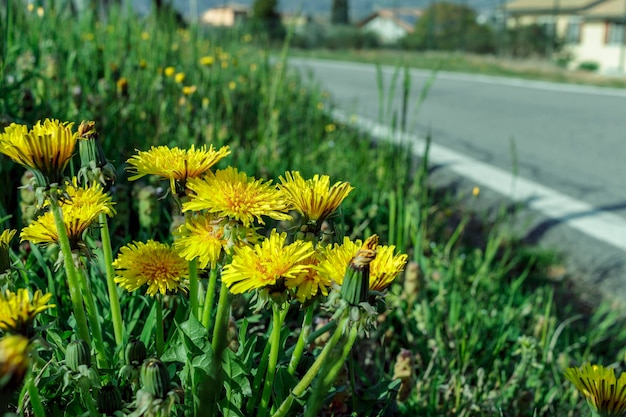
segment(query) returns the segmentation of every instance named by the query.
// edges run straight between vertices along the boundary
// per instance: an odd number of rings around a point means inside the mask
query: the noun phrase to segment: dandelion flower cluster
[[[0,293],[0,329],[8,332],[22,334],[30,337],[32,324],[36,316],[40,313],[50,308],[54,308],[55,304],[48,304],[53,294],[42,294],[41,290],[37,290],[32,297],[27,289],[21,288],[15,293],[8,290],[3,294]]]
[[[186,288],[188,276],[188,263],[173,250],[169,245],[150,240],[146,242],[135,242],[122,247],[113,265],[116,270],[115,282],[128,291],[135,291],[144,285],[148,285],[147,294],[153,296],[158,292],[164,295],[171,292],[175,292]]]
[[[578,390],[582,393],[595,409],[602,417],[621,417],[626,411],[626,373],[622,373],[618,379],[616,379],[614,369],[610,368],[606,368],[600,365],[592,365],[587,363],[580,368],[568,368],[564,373],[566,378],[575,385]]]

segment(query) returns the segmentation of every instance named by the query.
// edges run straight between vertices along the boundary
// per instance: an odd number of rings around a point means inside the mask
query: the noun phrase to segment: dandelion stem
[[[30,397],[30,403],[35,417],[45,417],[46,413],[40,398],[39,391],[35,383],[35,379],[34,374],[30,372],[26,382],[26,386]]]
[[[294,400],[302,395],[310,385],[319,372],[326,361],[329,355],[343,334],[343,322],[348,318],[347,311],[345,311],[338,319],[338,325],[333,334],[324,347],[322,351],[313,364],[297,385],[293,388],[291,393],[283,402],[272,416],[273,417],[282,417],[286,416]]]
[[[189,268],[189,294],[191,314],[192,314],[198,318],[200,313],[198,307],[199,303],[198,296],[198,284],[197,263],[196,258],[188,262]]]
[[[304,417],[313,417],[318,415],[319,410],[323,405],[323,399],[332,385],[335,381],[347,358],[358,335],[358,326],[354,325],[350,330],[347,339],[342,348],[341,354],[338,358],[334,358],[326,362],[326,365],[320,374],[323,375],[318,381],[312,392]]]
[[[64,263],[72,305],[79,337],[91,345],[90,335],[85,312],[83,306],[83,299],[78,282],[77,273],[72,257],[71,247],[63,219],[63,215],[56,196],[52,190],[50,200],[50,204],[54,219]]]
[[[215,381],[215,387],[222,387],[223,371],[222,358],[222,354],[226,345],[227,324],[230,313],[230,300],[228,288],[222,281],[221,285],[212,340],[212,348],[213,354],[212,363]],[[211,416],[215,415],[215,407],[220,398],[221,393],[221,389],[213,389],[210,394],[212,397],[206,402],[207,406],[207,416]]]
[[[265,417],[267,413],[276,369],[278,354],[280,346],[280,333],[286,314],[288,310],[288,306],[282,308],[274,302],[273,307],[273,311],[272,330],[268,342],[270,345],[270,352],[268,362],[266,375],[260,404],[258,410],[257,417]]]
[[[202,323],[205,328],[209,329],[209,323],[211,318],[213,307],[215,293],[215,289],[217,280],[218,273],[217,266],[213,266],[210,270],[208,285],[203,308]]]
[[[163,314],[162,301],[161,297],[157,295],[155,298],[156,320],[156,346],[157,356],[160,358],[164,351],[164,339],[163,318]]]
[[[99,368],[108,368],[107,357],[102,335],[101,325],[99,319],[100,317],[93,297],[93,293],[89,287],[89,282],[84,269],[81,269],[81,273],[79,275],[79,282],[82,292],[85,296],[84,300],[91,328],[93,334],[94,342],[97,354],[96,357]]]
[[[123,344],[123,337],[124,331],[120,305],[117,287],[114,280],[115,275],[113,267],[113,262],[112,249],[109,229],[106,214],[102,213],[99,217],[99,222],[101,234],[102,247],[104,258],[104,262],[107,279],[108,294],[113,324],[115,340],[118,348]],[[120,354],[123,358],[123,349],[120,349]]]
[[[291,358],[288,369],[289,374],[294,375],[300,360],[306,344],[308,336],[310,332],[313,315],[313,303],[307,307],[303,321],[302,327]]]

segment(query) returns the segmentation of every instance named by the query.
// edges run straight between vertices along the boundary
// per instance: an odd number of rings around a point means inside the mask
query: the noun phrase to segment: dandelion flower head
[[[328,276],[320,273],[316,268],[320,261],[320,253],[316,251],[315,253],[303,261],[303,265],[309,265],[309,268],[303,272],[298,274],[292,279],[286,281],[285,283],[288,288],[292,290],[298,300],[303,303],[319,294],[323,296],[327,296],[332,283]]]
[[[235,294],[273,286],[277,284],[281,279],[288,280],[294,279],[301,274],[308,272],[310,265],[305,262],[307,258],[313,256],[315,252],[311,242],[297,241],[286,246],[286,233],[277,233],[274,229],[268,238],[253,247],[247,246],[234,248],[234,254],[231,263],[225,266],[222,272],[222,280],[228,286],[230,291]]]
[[[29,357],[28,353],[29,347],[29,339],[20,335],[10,335],[0,339],[0,392],[6,387],[15,387],[21,383],[25,376],[29,366]]]
[[[77,133],[72,132],[73,123],[63,122],[52,119],[37,122],[30,131],[25,125],[13,124],[5,128],[4,133],[0,133],[0,151],[15,162],[33,171],[39,187],[55,183],[59,184],[63,182],[63,172],[73,154],[77,139]]]
[[[155,175],[161,177],[170,181],[171,189],[176,192],[176,181],[184,188],[188,179],[201,177],[213,166],[222,159],[231,153],[228,146],[224,146],[217,150],[211,145],[207,150],[206,146],[196,149],[193,144],[190,149],[171,148],[166,146],[153,147],[147,151],[141,151],[127,160],[131,174],[128,180],[136,180],[146,175]]]
[[[610,368],[606,368],[600,365],[592,365],[587,363],[580,368],[568,368],[564,374],[567,379],[575,385],[578,390],[582,393],[595,409],[602,417],[621,417],[626,411],[626,373],[622,373],[618,379],[616,379],[614,369]]]
[[[36,316],[47,309],[55,307],[55,304],[48,304],[53,295],[49,293],[43,295],[41,290],[37,290],[31,298],[29,290],[21,288],[14,292],[7,290],[4,294],[0,293],[0,329],[8,332],[21,334],[25,336],[30,336],[32,332],[32,324]]]
[[[245,227],[249,227],[256,220],[261,224],[265,224],[261,216],[267,216],[277,220],[288,220],[292,218],[285,212],[287,206],[280,192],[272,185],[271,181],[265,182],[259,179],[250,178],[243,172],[239,172],[235,167],[230,167],[209,174],[203,178],[190,180],[187,185],[191,192],[189,201],[183,204],[183,211],[199,211],[204,210],[222,217],[227,217],[241,222]]]
[[[116,270],[115,282],[128,291],[135,291],[144,285],[148,285],[147,294],[153,297],[158,291],[163,295],[186,288],[188,276],[188,263],[173,249],[169,245],[150,240],[146,242],[135,242],[122,247],[113,265]]]
[[[341,182],[337,182],[331,186],[329,176],[316,174],[312,179],[305,180],[298,171],[285,172],[285,177],[278,177],[281,182],[279,189],[284,193],[289,204],[309,220],[321,222],[334,212],[353,189],[349,183]]]

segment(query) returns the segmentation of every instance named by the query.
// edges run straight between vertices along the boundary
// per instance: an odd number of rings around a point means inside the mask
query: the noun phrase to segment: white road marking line
[[[589,204],[572,198],[542,185],[507,172],[501,169],[463,155],[440,145],[431,143],[429,157],[430,161],[441,165],[461,176],[473,181],[478,185],[486,187],[514,201],[521,202],[528,207],[594,238],[626,251],[626,220],[614,214],[599,209]],[[353,126],[367,133],[378,140],[399,143],[411,143],[413,152],[416,156],[423,157],[426,145],[426,141],[416,135],[395,131],[388,127],[357,115],[350,115],[340,110],[333,110],[332,115],[336,120]]]

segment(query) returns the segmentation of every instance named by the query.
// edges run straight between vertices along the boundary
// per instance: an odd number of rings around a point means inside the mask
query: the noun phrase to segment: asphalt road
[[[611,213],[602,226],[609,230],[612,225],[626,226],[626,90],[560,84],[475,75],[438,72],[425,100],[418,106],[419,96],[433,73],[413,69],[410,73],[411,86],[407,116],[407,131],[423,138],[430,132],[434,143],[472,159],[530,181],[569,199],[565,205],[586,204],[585,218]],[[289,66],[302,70],[331,95],[338,108],[350,114],[356,114],[365,119],[388,124],[394,114],[399,117],[401,110],[401,96],[402,72],[398,75],[396,91],[391,91],[392,78],[397,70],[391,67],[382,67],[384,94],[381,100],[376,67],[372,65],[292,58]],[[612,243],[605,247],[601,233],[596,233],[594,239],[585,243],[578,232],[553,235],[554,241],[576,240],[576,256],[581,255],[581,262],[588,265],[598,258],[597,252],[610,257],[600,261],[604,276],[592,280],[606,279],[607,264],[624,266],[626,238],[621,231],[613,237]],[[626,290],[626,274],[611,287]],[[549,212],[542,224],[555,223]]]

